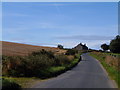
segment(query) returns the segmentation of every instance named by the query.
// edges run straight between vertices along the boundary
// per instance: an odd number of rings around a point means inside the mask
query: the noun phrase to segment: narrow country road
[[[83,54],[82,57],[82,61],[80,61],[80,62],[76,67],[71,70],[67,71],[66,73],[62,74],[57,77],[41,82],[35,85],[34,84],[34,88],[115,88],[114,84],[113,84],[112,80],[110,80],[105,71],[101,66],[99,62],[95,59],[87,54]]]

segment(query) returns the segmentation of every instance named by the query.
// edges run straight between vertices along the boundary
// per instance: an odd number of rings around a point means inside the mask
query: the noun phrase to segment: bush
[[[70,63],[70,59],[65,55],[61,55],[63,54],[59,55],[56,55],[55,58],[55,65],[57,66],[61,66],[65,64],[69,64]]]
[[[116,36],[116,38],[111,41],[110,44],[110,51],[114,53],[120,53],[120,36],[118,36],[120,35]]]
[[[10,89],[21,90],[21,86],[16,83],[12,81],[10,81],[6,79],[2,78],[2,90],[6,90]]]
[[[109,49],[109,45],[105,44],[103,44],[102,43],[101,48],[105,51]]]
[[[50,51],[45,51],[44,49],[40,50],[42,51],[32,52],[33,53],[29,55],[31,56],[32,54],[32,56],[41,55],[47,55],[47,57],[52,58],[54,58],[54,53]]]
[[[43,50],[42,50],[38,52],[33,52],[33,53],[29,55],[24,57],[16,56],[3,56],[2,58],[3,68],[2,66],[3,75],[6,76],[15,76],[19,77],[24,76],[30,77],[28,76],[35,76],[38,72],[39,70],[50,67],[51,66],[54,64],[54,54],[51,52]]]
[[[60,49],[63,49],[63,45],[58,44],[60,45],[56,46]]]
[[[42,70],[51,66],[54,64],[54,59],[50,59],[47,55],[38,55],[34,56],[29,56],[27,60],[28,67],[27,67],[29,71],[27,72],[26,73],[27,76],[37,76],[40,77],[37,75],[39,75],[41,71]],[[39,73],[39,74],[38,74],[38,73]]]
[[[26,77],[31,77],[35,76],[37,77],[41,76],[41,73],[42,75],[44,69],[54,66],[60,66],[65,64],[69,64],[71,61],[67,56],[63,54],[64,55],[60,54],[62,55],[56,55],[55,57],[54,53],[53,53],[49,51],[41,50],[42,51],[34,52],[31,54],[27,56],[22,57],[18,56],[3,56],[2,61],[3,59],[3,68],[2,66],[3,75],[5,76]]]
[[[73,49],[68,49],[66,53],[66,55],[76,55],[74,54],[78,53],[78,51]]]
[[[25,67],[22,66],[25,66],[25,64],[23,63],[24,61],[22,57],[19,56],[4,56],[2,58],[3,61],[2,61],[2,64],[3,64],[2,71],[3,71],[3,75],[11,76],[12,75],[12,76],[20,76],[22,71],[23,72],[23,70],[25,70]],[[23,68],[22,67],[23,67]]]

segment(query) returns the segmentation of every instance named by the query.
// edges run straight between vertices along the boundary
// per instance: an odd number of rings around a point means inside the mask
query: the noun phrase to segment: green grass
[[[65,69],[65,67],[63,66],[59,66],[57,67],[53,67],[49,68],[49,71],[53,72],[57,72]]]
[[[12,80],[7,79],[3,78],[2,79],[2,90],[7,90],[9,88],[13,88],[17,90],[21,90],[21,86],[17,83]]]
[[[115,80],[118,86],[119,88],[120,86],[120,70],[119,72],[116,68],[112,67],[105,63],[105,57],[103,56],[98,56],[92,53],[89,54],[92,56],[101,62],[101,63],[108,73],[108,75],[109,75],[111,79]]]
[[[79,61],[79,59],[75,59],[75,60],[71,62],[72,63],[65,67],[71,68],[75,66]]]
[[[20,78],[16,77],[2,77],[12,82],[14,82],[18,84],[23,88],[28,88],[32,86],[34,84],[38,82],[43,81],[39,78],[33,78],[35,77],[31,78],[21,77]]]

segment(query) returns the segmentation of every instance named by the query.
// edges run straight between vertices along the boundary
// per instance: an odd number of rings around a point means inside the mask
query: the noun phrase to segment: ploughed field
[[[55,52],[56,54],[59,53],[57,54],[61,53],[65,53],[66,51],[67,50],[62,50],[58,48],[52,47],[37,46],[33,45],[23,44],[10,42],[2,41],[0,41],[0,47],[3,47],[1,48],[0,49],[3,49],[1,50],[0,51],[1,51],[3,52],[0,52],[0,56],[2,53],[2,55],[11,56],[17,56],[15,55],[20,56],[24,56],[29,54],[33,52],[34,51],[38,51],[43,49],[49,51]]]

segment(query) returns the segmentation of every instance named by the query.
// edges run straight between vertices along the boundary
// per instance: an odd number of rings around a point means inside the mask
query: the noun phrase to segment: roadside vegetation
[[[11,80],[11,81],[3,78],[2,81],[2,90],[12,89],[21,90],[21,86],[16,83],[15,82]]]
[[[113,53],[120,53],[120,36],[118,35],[112,40],[111,40],[109,45],[105,44],[105,43],[101,45],[101,47],[103,50],[103,51],[107,52],[107,50],[108,50]]]
[[[43,80],[39,78],[33,77],[29,78],[31,77],[4,77],[6,76],[2,77],[2,81],[3,87],[6,86],[8,87],[6,88],[10,88],[9,87],[8,85],[10,84],[5,85],[7,84],[3,82],[5,81],[3,80],[7,80],[9,82],[13,82],[18,85],[19,85],[20,88],[29,88],[33,86],[35,84],[39,82],[43,81]],[[16,88],[18,87],[14,87]],[[17,90],[18,89],[16,89],[16,90]],[[8,89],[7,89],[7,90],[8,90]]]
[[[92,56],[101,62],[101,63],[108,73],[111,78],[111,79],[115,80],[118,86],[119,88],[120,86],[120,66],[119,68],[120,58],[119,57],[115,57],[111,56],[107,53],[95,52],[91,52],[90,55]]]
[[[119,88],[120,86],[120,36],[118,35],[112,40],[111,40],[109,45],[105,44],[105,43],[101,45],[102,50],[88,50],[90,51],[90,55],[92,56],[101,62],[101,63],[108,73],[111,78],[111,79],[115,80]]]
[[[42,79],[53,77],[58,75],[68,70],[77,65],[77,64],[80,60],[80,54],[73,50],[69,51],[69,55],[68,53],[62,54],[56,54],[50,51],[45,51],[43,48],[42,50],[35,52],[33,52],[27,56],[2,56],[2,64],[3,62],[2,70],[3,82],[5,78],[6,80],[10,81],[8,80],[12,80],[10,79],[11,78],[30,78],[34,77]],[[20,83],[22,85],[20,81],[14,83]],[[11,79],[14,81],[18,81],[17,80],[13,79]],[[7,83],[2,83],[5,84]],[[73,53],[74,52],[76,53]]]

